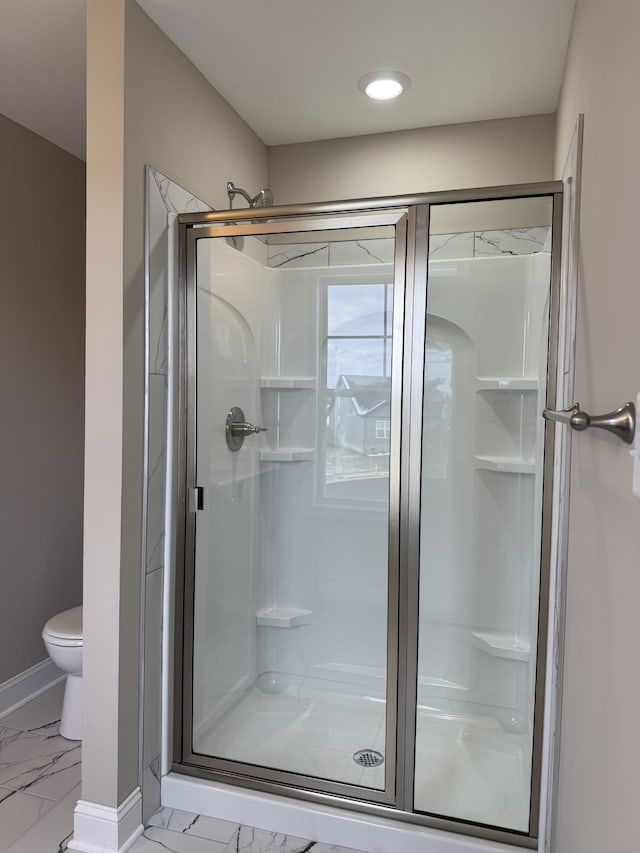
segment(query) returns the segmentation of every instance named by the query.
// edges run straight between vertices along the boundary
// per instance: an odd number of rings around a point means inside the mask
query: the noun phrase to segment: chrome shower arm
[[[230,207],[232,206],[232,202],[235,195],[240,194],[246,200],[251,208],[253,200],[247,191],[241,188],[235,186],[233,182],[229,181],[226,187],[230,203]]]

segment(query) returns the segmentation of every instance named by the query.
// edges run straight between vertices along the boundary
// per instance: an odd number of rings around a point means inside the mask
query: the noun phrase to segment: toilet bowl
[[[46,624],[42,633],[43,640],[48,653],[53,662],[67,675],[60,726],[60,735],[71,740],[80,740],[82,728],[82,658],[83,652],[82,607],[80,606],[65,611],[51,618]]]

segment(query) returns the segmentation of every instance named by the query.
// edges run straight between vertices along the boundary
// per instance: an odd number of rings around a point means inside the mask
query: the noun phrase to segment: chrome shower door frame
[[[397,197],[352,200],[254,210],[249,209],[180,215],[179,342],[180,346],[177,520],[174,679],[173,770],[179,773],[355,811],[531,849],[538,848],[541,790],[551,782],[543,777],[544,756],[549,747],[544,743],[545,677],[554,649],[547,650],[555,429],[545,429],[542,508],[542,536],[535,692],[533,761],[529,833],[524,833],[456,819],[415,813],[413,800],[418,654],[422,430],[430,210],[435,205],[549,196],[553,203],[553,241],[551,271],[546,406],[555,406],[559,317],[563,187],[561,181],[513,186],[448,191]],[[195,485],[194,445],[186,440],[194,426],[190,404],[195,402],[195,248],[198,238],[281,233],[399,223],[406,220],[406,248],[396,240],[393,336],[391,462],[390,471],[387,714],[387,763],[384,792],[380,795],[371,789],[313,779],[301,775],[221,760],[206,759],[191,752],[193,629],[193,584],[195,516],[186,509],[187,488]]]
[[[232,223],[197,227],[180,224],[180,279],[186,283],[180,293],[180,340],[181,360],[180,425],[178,524],[176,543],[177,565],[184,561],[185,571],[176,573],[177,591],[176,616],[184,620],[181,626],[177,621],[176,639],[181,637],[184,666],[175,666],[175,695],[182,695],[182,712],[174,712],[174,748],[180,745],[176,758],[182,768],[197,774],[199,768],[208,768],[207,776],[222,781],[240,780],[251,788],[272,783],[325,793],[333,797],[354,798],[391,806],[396,802],[396,743],[398,607],[400,496],[400,450],[404,321],[407,215],[403,208],[387,210],[308,218],[289,218],[257,224],[235,224],[237,210],[228,215]],[[393,226],[395,230],[392,360],[392,373],[388,548],[386,721],[385,788],[381,790],[307,776],[301,774],[194,753],[192,744],[195,562],[196,512],[191,510],[184,495],[196,485],[196,377],[197,361],[196,310],[196,262],[197,242],[202,239],[384,227]]]

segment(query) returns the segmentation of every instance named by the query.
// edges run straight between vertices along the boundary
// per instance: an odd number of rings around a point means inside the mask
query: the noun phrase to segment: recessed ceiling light
[[[408,76],[399,72],[393,71],[378,71],[368,73],[361,78],[358,83],[358,87],[362,93],[373,99],[380,100],[389,100],[397,97],[409,88],[411,80]]]

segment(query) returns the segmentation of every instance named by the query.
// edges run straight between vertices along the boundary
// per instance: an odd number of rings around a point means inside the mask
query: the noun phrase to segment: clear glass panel
[[[394,227],[384,227],[370,237],[361,230],[288,234],[282,238],[200,239],[197,252],[197,482],[205,487],[204,509],[196,515],[193,693],[193,752],[203,755],[383,791],[386,764],[357,763],[353,756],[362,749],[385,754],[387,675],[387,617],[390,412]],[[247,421],[267,428],[267,432],[248,436],[239,452],[230,452],[225,439],[225,419],[232,406],[241,406]]]
[[[547,198],[432,207],[424,389],[418,685],[415,770],[415,809],[419,811],[525,832],[529,829],[540,555],[543,459],[543,419],[539,416],[545,401],[550,277],[551,201]]]

